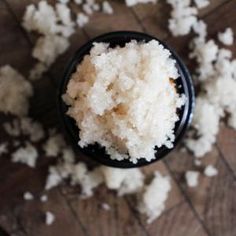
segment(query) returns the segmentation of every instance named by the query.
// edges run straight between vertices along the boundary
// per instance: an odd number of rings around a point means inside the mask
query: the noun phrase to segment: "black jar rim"
[[[117,31],[104,34],[89,41],[76,51],[75,55],[71,59],[66,67],[62,80],[60,82],[58,93],[58,111],[65,135],[68,137],[75,149],[80,151],[90,158],[102,164],[113,167],[124,168],[129,168],[145,166],[161,159],[166,156],[169,152],[173,150],[180,141],[184,134],[192,119],[193,111],[195,102],[194,89],[191,77],[186,67],[175,51],[160,40],[154,37],[144,33],[131,31]],[[123,46],[132,40],[147,42],[152,40],[156,40],[171,52],[172,58],[176,60],[176,66],[180,75],[176,80],[176,88],[180,94],[184,93],[186,97],[186,104],[178,111],[180,119],[175,125],[175,140],[173,143],[173,148],[170,149],[164,146],[156,149],[155,159],[148,161],[143,158],[139,159],[135,164],[126,159],[121,161],[116,160],[112,160],[106,152],[104,148],[97,144],[88,146],[82,149],[78,144],[79,138],[79,130],[73,119],[66,114],[68,107],[62,99],[62,95],[66,92],[67,85],[78,64],[82,61],[84,56],[90,52],[90,50],[95,42],[100,42],[109,43],[110,47]]]

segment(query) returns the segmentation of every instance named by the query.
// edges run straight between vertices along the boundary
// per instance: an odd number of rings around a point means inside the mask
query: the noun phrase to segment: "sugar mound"
[[[89,19],[87,15],[83,13],[78,13],[77,16],[77,20],[76,21],[79,27],[81,27],[81,28],[85,26],[89,21]]]
[[[185,177],[188,187],[196,187],[198,184],[199,172],[195,171],[188,171],[185,173]]]
[[[169,177],[162,176],[157,170],[153,179],[149,185],[145,187],[140,204],[139,205],[139,210],[141,213],[146,214],[148,218],[147,223],[152,223],[154,219],[155,219],[160,216],[160,215],[163,211],[165,207],[165,203],[168,197],[168,194],[171,188],[170,180]]]
[[[220,33],[218,33],[218,37],[219,41],[226,45],[232,45],[234,40],[234,37],[232,28],[226,28],[224,32]]]
[[[65,99],[69,104],[68,114],[75,119],[80,131],[80,138],[79,145],[83,147],[96,142],[105,147],[107,152],[112,159],[122,160],[127,158],[135,164],[139,158],[145,158],[149,161],[155,158],[154,146],[160,147],[164,145],[169,148],[173,147],[175,123],[178,121],[177,108],[181,107],[185,101],[185,97],[177,93],[174,84],[174,80],[179,76],[175,65],[175,61],[170,57],[171,53],[156,41],[153,40],[147,43],[137,43],[136,41],[128,42],[124,48],[117,47],[113,49],[109,48],[107,44],[99,43],[95,43],[89,55],[86,55],[68,83]]]
[[[9,113],[16,115],[21,117],[27,115],[29,107],[29,99],[33,94],[33,89],[30,83],[18,72],[10,66],[9,65],[5,65],[5,66],[0,67],[0,89],[1,87],[0,94],[0,112],[2,112],[6,114]]]

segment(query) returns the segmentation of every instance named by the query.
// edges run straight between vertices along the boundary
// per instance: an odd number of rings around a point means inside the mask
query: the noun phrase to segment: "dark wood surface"
[[[236,236],[236,132],[229,128],[222,125],[215,147],[203,160],[204,165],[213,164],[219,169],[219,175],[213,178],[200,177],[200,184],[196,188],[188,189],[183,178],[185,171],[191,169],[203,169],[194,167],[192,154],[177,150],[161,161],[143,169],[147,174],[154,170],[159,170],[164,174],[171,175],[172,187],[164,212],[153,224],[147,225],[144,217],[137,213],[133,197],[117,198],[115,194],[102,187],[97,190],[92,198],[85,200],[78,199],[78,189],[70,187],[65,184],[47,193],[49,198],[48,202],[40,203],[39,198],[44,186],[48,165],[52,161],[44,156],[41,149],[37,169],[32,169],[20,164],[11,164],[10,158],[0,158],[0,226],[11,235],[22,236],[62,236],[66,235],[73,236],[162,236]],[[191,64],[187,59],[187,44],[190,36],[173,38],[167,30],[167,22],[170,9],[161,1],[156,5],[139,5],[132,8],[127,8],[122,1],[111,1],[115,14],[110,16],[98,12],[92,16],[89,24],[82,30],[78,29],[71,39],[71,45],[68,51],[54,63],[47,74],[41,80],[33,82],[35,90],[35,95],[31,102],[33,108],[30,111],[30,115],[44,124],[48,128],[57,126],[58,122],[55,106],[56,87],[63,71],[64,65],[76,49],[90,38],[102,33],[115,30],[134,30],[147,32],[169,43],[184,59],[191,69]],[[34,62],[31,56],[32,45],[35,41],[35,35],[29,34],[22,29],[20,22],[26,6],[38,0],[0,0],[0,65],[11,64],[26,76]],[[236,33],[236,0],[212,0],[210,6],[200,11],[200,15],[208,24],[210,38],[215,38],[218,31],[230,26]],[[57,220],[50,226],[46,226],[44,222],[44,213],[48,210],[55,214]],[[30,191],[36,196],[34,201],[24,201],[22,196],[25,191]],[[10,139],[0,127],[0,142]],[[108,203],[111,207],[111,211],[106,211],[101,207],[102,203]],[[230,47],[236,56],[235,45]]]

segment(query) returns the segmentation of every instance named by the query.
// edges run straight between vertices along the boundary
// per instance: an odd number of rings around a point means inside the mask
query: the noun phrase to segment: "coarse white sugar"
[[[82,4],[83,0],[74,0],[75,3],[79,5]]]
[[[196,158],[194,160],[194,165],[197,166],[201,166],[202,163],[200,159]]]
[[[34,199],[34,195],[33,197],[32,193],[28,192],[25,192],[23,196],[24,200],[28,200],[26,201],[33,200]]]
[[[126,5],[129,7],[131,7],[137,4],[141,4],[152,3],[154,4],[157,3],[158,0],[125,0]]]
[[[20,122],[21,130],[24,135],[28,135],[30,139],[30,141],[34,142],[38,142],[39,141],[43,138],[44,138],[45,133],[43,128],[41,124],[37,122],[32,120],[31,118],[25,117],[20,120]]]
[[[212,177],[217,175],[218,174],[218,170],[212,165],[208,165],[204,170],[204,174],[209,177]]]
[[[48,67],[44,64],[40,62],[38,62],[38,64],[37,62],[31,70],[30,69],[29,75],[29,79],[33,81],[36,80],[40,79],[44,73],[48,70]]]
[[[153,179],[149,185],[145,186],[144,192],[143,193],[141,197],[141,200],[139,204],[139,211],[147,216],[147,221],[148,223],[152,223],[155,219],[159,217],[165,208],[165,203],[168,197],[168,193],[170,192],[171,188],[170,178],[167,176],[163,176],[157,171],[156,171]]]
[[[8,153],[8,143],[4,142],[5,143],[0,143],[0,157],[4,154]]]
[[[24,28],[30,31],[34,30],[42,34],[48,35],[49,34],[54,34],[58,32],[57,22],[57,18],[56,13],[53,7],[46,2],[48,1],[39,1],[37,8],[32,4],[28,6],[27,7],[25,13],[23,17],[23,23]]]
[[[88,15],[92,15],[93,13],[93,11],[92,6],[86,3],[82,5],[82,8],[84,12]]]
[[[218,33],[218,37],[219,41],[223,43],[223,44],[228,46],[233,44],[234,40],[234,36],[232,28],[226,28],[224,32],[222,32]]]
[[[35,147],[31,145],[28,141],[25,146],[26,147],[21,147],[15,151],[12,155],[12,162],[18,162],[23,163],[33,168],[34,167],[36,166],[36,161],[38,157],[38,153]]]
[[[43,202],[47,202],[48,200],[48,196],[47,195],[43,195],[40,197],[40,201]]]
[[[43,147],[44,150],[47,156],[50,156],[55,157],[59,155],[59,154],[65,146],[66,146],[65,141],[62,135],[58,133],[51,135],[46,142]]]
[[[6,133],[13,137],[17,137],[19,136],[21,132],[20,127],[20,123],[18,119],[14,119],[11,124],[11,122],[2,123],[4,124],[2,125]]]
[[[106,203],[102,203],[101,205],[102,209],[107,210],[105,211],[110,211],[111,209],[110,205]]]
[[[113,14],[113,9],[111,5],[108,1],[103,1],[102,6],[102,11],[107,14]]]
[[[46,225],[50,225],[54,223],[53,222],[55,221],[55,216],[52,212],[48,211],[47,211],[45,215],[45,221]]]
[[[197,22],[197,18],[196,16],[198,12],[197,8],[191,6],[191,1],[189,0],[167,0],[167,4],[168,2],[172,7],[171,13],[171,17],[168,22],[168,27],[173,36],[181,36],[189,34],[193,26]]]
[[[198,185],[199,173],[200,172],[194,171],[187,171],[185,174],[186,184],[187,182],[188,187],[196,187]]]
[[[105,147],[107,152],[112,159],[122,160],[128,158],[131,162],[136,163],[140,158],[144,158],[148,161],[155,159],[155,146],[159,147],[164,146],[168,148],[172,148],[174,139],[174,127],[179,118],[175,111],[185,103],[185,97],[177,93],[174,83],[178,76],[178,72],[175,65],[175,60],[170,57],[171,53],[155,40],[145,43],[139,43],[135,41],[128,43],[123,47],[109,48],[107,44],[99,43],[95,43],[89,55],[85,56],[81,64],[78,65],[77,70],[72,76],[68,84],[66,93],[68,102],[72,102],[68,110],[68,114],[75,119],[80,131],[80,138],[79,145],[83,147],[96,142]]]
[[[2,112],[6,114],[9,113],[13,114],[17,116],[23,116],[27,115],[29,106],[29,99],[33,94],[33,89],[30,83],[17,71],[10,66],[9,65],[5,65],[5,66],[0,67],[0,89],[1,87],[0,94],[0,112]]]
[[[144,176],[140,170],[138,169],[123,169],[107,167],[102,167],[102,172],[104,176],[104,180],[106,185],[108,189],[117,190],[118,196],[122,196],[126,194],[130,194],[135,193],[141,190],[144,184]]]
[[[59,172],[56,167],[53,167],[53,166],[49,168],[49,176],[48,174],[46,182],[45,187],[46,190],[50,190],[50,189],[59,185],[62,181],[63,180]]]
[[[89,22],[89,18],[86,14],[82,13],[78,13],[77,16],[77,17],[76,21],[78,26],[82,28],[83,27]]]
[[[83,198],[87,198],[92,196],[93,194],[93,190],[97,187],[102,183],[103,183],[103,177],[100,166],[91,171],[87,172],[87,174],[82,178],[80,182],[81,190],[81,197]]]
[[[75,161],[75,155],[72,149],[68,147],[67,147],[63,149],[62,152],[62,159],[63,159],[65,163],[74,163]]]
[[[56,0],[59,2],[63,4],[66,4],[70,1],[68,0]]]
[[[38,39],[35,46],[33,50],[33,57],[37,59],[41,62],[47,64],[45,65],[49,66],[54,62],[57,57],[66,51],[69,46],[69,42],[67,38],[57,35],[46,35],[48,36],[43,36]]]
[[[72,27],[71,31],[72,30],[73,32],[73,26],[75,25],[73,21],[72,20],[71,15],[71,11],[69,7],[67,5],[58,3],[56,5],[56,12],[58,17],[63,25],[70,27]]]
[[[199,9],[207,7],[210,3],[210,1],[208,0],[194,0],[194,2],[198,9],[199,7]]]
[[[210,103],[209,100],[203,97],[199,97],[196,99],[196,103],[195,112],[193,117],[192,126],[195,128],[196,132],[196,136],[199,138],[189,138],[185,140],[186,146],[193,152],[196,157],[200,157],[211,150],[212,149],[212,145],[215,143],[217,134],[219,129],[219,122],[220,116],[219,112],[215,107],[215,106]]]
[[[75,185],[81,183],[81,182],[85,177],[87,175],[88,171],[87,167],[85,163],[80,162],[78,163],[74,165],[73,165],[72,169],[71,184],[71,185]]]

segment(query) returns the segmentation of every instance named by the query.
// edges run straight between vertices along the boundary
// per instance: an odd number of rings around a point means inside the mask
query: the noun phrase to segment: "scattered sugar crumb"
[[[57,57],[65,52],[69,46],[69,42],[68,39],[62,36],[56,35],[48,35],[44,36],[41,36],[37,41],[32,53],[33,57],[37,59],[41,62],[47,64],[45,65],[49,66],[55,61]]]
[[[195,166],[201,166],[201,164],[202,164],[200,159],[196,158],[195,157],[194,162]]]
[[[55,166],[54,168],[53,166],[49,168],[49,174],[48,174],[46,182],[45,187],[46,190],[50,190],[52,188],[57,186],[62,182],[62,178]]]
[[[205,175],[209,177],[212,177],[217,175],[218,174],[218,170],[212,165],[209,165],[205,168],[204,173]]]
[[[47,195],[43,195],[40,197],[40,201],[43,202],[47,202],[48,200],[48,196]]]
[[[101,204],[102,208],[103,209],[107,211],[110,211],[111,209],[110,205],[106,203],[103,203]]]
[[[197,18],[196,16],[198,12],[197,8],[189,6],[191,5],[191,1],[181,0],[178,1],[174,0],[167,0],[167,4],[168,2],[172,7],[171,13],[171,17],[168,22],[168,27],[173,36],[181,36],[189,34],[193,26],[197,22]]]
[[[224,32],[222,32],[218,33],[218,37],[219,41],[223,43],[225,45],[230,46],[228,45],[233,45],[234,40],[234,36],[232,28],[226,28]]]
[[[44,130],[41,124],[37,122],[32,120],[31,118],[25,117],[20,120],[20,124],[21,130],[24,135],[28,135],[30,139],[30,141],[35,142],[37,142],[44,138],[45,134]]]
[[[6,143],[1,143],[0,146],[0,156],[2,156],[2,155],[7,153],[8,151],[8,143],[4,142]]]
[[[63,159],[65,163],[74,163],[75,161],[75,155],[72,149],[68,147],[66,149],[65,147],[62,151],[62,159]]]
[[[113,14],[113,9],[111,5],[108,1],[103,1],[102,6],[102,11],[107,14]]]
[[[208,0],[194,0],[195,5],[196,3],[197,8],[199,8],[199,9],[207,7],[210,3],[210,1]]]
[[[42,62],[38,62],[38,64],[37,62],[31,70],[30,69],[29,75],[29,79],[33,81],[37,80],[41,78],[42,78],[42,76],[48,69],[48,67],[44,64]]]
[[[23,163],[33,168],[34,167],[36,166],[36,161],[38,157],[38,153],[35,147],[33,147],[28,141],[25,146],[26,147],[21,147],[15,151],[12,155],[12,162],[18,162]]]
[[[50,225],[54,223],[53,222],[55,221],[55,216],[52,212],[48,211],[47,211],[45,215],[45,221],[46,225]]]
[[[170,192],[171,188],[170,178],[167,176],[163,176],[157,171],[156,171],[153,179],[149,185],[145,186],[145,189],[142,195],[141,201],[139,204],[139,211],[142,213],[147,215],[147,223],[152,223],[155,219],[159,217],[165,208],[165,203],[168,197],[168,193]]]
[[[17,116],[23,116],[27,115],[29,106],[29,99],[33,94],[33,89],[30,83],[17,71],[10,66],[9,65],[5,65],[5,66],[0,67],[0,89],[1,87],[0,94],[0,112],[2,112],[6,114],[9,113],[13,114]]]
[[[44,144],[43,148],[46,154],[46,156],[57,157],[62,150],[65,146],[65,141],[62,135],[57,133],[49,137],[45,144]]]
[[[83,1],[84,0],[74,0],[75,3],[79,5],[81,5]]]
[[[20,124],[18,119],[14,119],[12,122],[11,124],[11,122],[7,122],[3,124],[3,127],[7,134],[8,134],[13,137],[17,137],[19,136],[21,131],[20,130]]]
[[[33,198],[35,197],[31,194],[33,193],[28,192],[25,192],[23,196],[24,200],[28,200],[26,201],[31,200],[35,199]]]
[[[142,4],[151,3],[155,4],[158,0],[125,0],[126,5],[129,7],[131,7],[141,3]]]
[[[82,13],[78,13],[77,16],[76,23],[77,21],[78,26],[82,28],[83,27],[89,22],[89,18],[86,14]]]
[[[185,173],[185,177],[188,187],[196,187],[198,184],[199,172],[195,171],[188,171]]]
[[[103,166],[102,170],[104,177],[105,183],[108,189],[117,190],[119,196],[121,196],[127,194],[135,193],[142,189],[144,182],[144,177],[142,173],[139,169],[123,169],[107,167]]]

